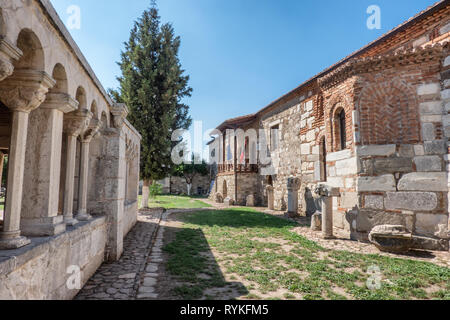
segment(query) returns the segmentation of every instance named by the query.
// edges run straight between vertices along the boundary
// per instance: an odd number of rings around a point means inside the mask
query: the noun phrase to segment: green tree
[[[154,180],[161,180],[172,171],[171,150],[175,145],[171,140],[172,132],[177,129],[188,129],[192,121],[189,115],[189,107],[181,101],[185,98],[191,96],[192,89],[188,85],[189,77],[182,68],[178,56],[180,45],[180,38],[175,35],[171,24],[161,24],[156,6],[154,2],[135,23],[131,31],[129,40],[125,44],[125,49],[121,55],[121,62],[118,63],[121,69],[122,76],[118,78],[120,85],[119,90],[109,90],[111,97],[118,102],[126,103],[130,111],[128,118],[129,122],[142,134],[140,170],[141,178],[144,182],[143,195],[144,204],[148,202],[148,188]]]
[[[196,164],[194,160],[196,158],[192,154],[192,159],[190,163],[189,162],[185,162],[173,168],[173,176],[183,177],[185,179],[187,186],[188,195],[191,195],[191,189],[194,178],[198,175],[204,176],[208,174],[208,166],[204,160],[200,163]]]

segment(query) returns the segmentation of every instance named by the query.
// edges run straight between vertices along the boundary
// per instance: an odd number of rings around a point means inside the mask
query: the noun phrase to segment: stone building
[[[184,177],[170,176],[158,182],[162,185],[163,193],[167,194],[186,195],[188,192],[187,185],[186,181]],[[191,188],[191,195],[205,195],[209,191],[210,185],[210,176],[208,175],[203,176],[202,174],[194,176]]]
[[[4,216],[0,224],[0,299],[69,299],[79,290],[69,288],[66,283],[70,273],[77,269],[81,271],[81,284],[85,283],[104,260],[117,260],[122,254],[124,237],[136,222],[139,169],[140,135],[126,120],[128,110],[125,105],[113,103],[48,0],[0,0],[0,151],[8,157],[7,193]]]
[[[210,149],[218,153],[218,173],[214,188],[215,193],[233,198],[239,204],[245,204],[247,196],[253,195],[258,205],[268,205],[268,191],[273,190],[274,208],[286,211],[288,199],[287,181],[291,176],[300,180],[298,209],[300,214],[309,215],[320,209],[313,190],[319,183],[340,189],[340,196],[333,199],[333,217],[335,226],[351,231],[352,238],[365,241],[374,226],[385,224],[403,225],[419,239],[416,246],[448,250],[449,198],[448,174],[450,126],[450,2],[440,1],[388,33],[318,74],[254,114],[226,121],[217,128],[216,139]],[[227,133],[227,129],[243,129],[245,140],[237,134]],[[257,162],[249,161],[248,153],[257,148]],[[257,129],[247,134],[249,128]],[[258,141],[255,147],[255,131]]]

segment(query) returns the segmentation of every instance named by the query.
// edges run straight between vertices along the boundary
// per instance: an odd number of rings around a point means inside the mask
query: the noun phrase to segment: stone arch
[[[93,114],[93,119],[97,120],[99,119],[98,114],[98,108],[96,100],[92,100],[94,101],[91,104],[91,106],[90,110]]]
[[[381,82],[371,83],[363,88],[360,95],[358,104],[361,124],[361,144],[365,145],[372,144],[412,144],[420,142],[420,127],[417,96],[415,90],[406,83],[397,78]]]
[[[56,82],[55,86],[49,90],[49,92],[54,93],[63,93],[67,94],[68,92],[68,85],[67,74],[65,69],[63,65],[59,63],[58,63],[53,67],[52,77]]]
[[[80,110],[88,108],[87,107],[87,100],[86,93],[85,89],[81,86],[80,85],[77,89],[76,94],[76,99],[79,103],[79,108]]]
[[[29,69],[43,71],[45,70],[45,65],[44,52],[43,48],[39,39],[33,31],[29,29],[22,29],[18,36],[17,41],[17,46],[23,53],[22,57],[18,60],[14,62],[15,69]]]
[[[104,110],[101,115],[101,118],[100,119],[102,123],[101,128],[104,129],[108,128],[109,127],[109,123],[108,119],[107,114]]]

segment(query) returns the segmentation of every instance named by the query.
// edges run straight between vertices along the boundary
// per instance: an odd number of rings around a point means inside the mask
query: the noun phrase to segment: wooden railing
[[[218,167],[218,173],[235,173],[233,172],[242,173],[257,173],[258,171],[258,165],[256,164],[251,164],[247,162],[244,164],[237,164],[235,169],[234,164],[219,164]]]

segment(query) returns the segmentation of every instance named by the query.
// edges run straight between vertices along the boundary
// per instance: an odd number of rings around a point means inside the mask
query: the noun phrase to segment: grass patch
[[[189,196],[160,195],[149,199],[149,207],[154,208],[161,207],[167,209],[192,209],[212,207],[212,206],[202,201],[203,197]],[[141,203],[142,196],[139,196],[139,203]]]
[[[374,300],[409,299],[450,299],[450,269],[425,262],[374,255],[367,255],[343,251],[329,250],[293,232],[294,223],[249,209],[236,209],[198,212],[183,215],[184,229],[177,234],[176,240],[164,248],[171,256],[168,265],[168,271],[179,279],[186,282],[190,289],[195,290],[196,295],[182,287],[175,289],[182,298],[198,296],[200,291],[225,285],[222,274],[216,267],[211,267],[211,262],[203,255],[209,252],[211,247],[221,259],[222,271],[230,278],[241,278],[246,280],[248,291],[252,290],[252,294],[246,297],[263,296],[277,298],[273,293],[279,290],[286,292],[281,298],[289,299],[300,295],[303,299],[319,300],[324,299],[342,300],[347,299]],[[200,278],[198,274],[209,274],[211,279]],[[378,284],[369,290],[367,282]],[[373,273],[373,267],[380,271]]]

